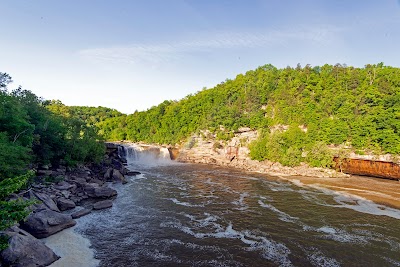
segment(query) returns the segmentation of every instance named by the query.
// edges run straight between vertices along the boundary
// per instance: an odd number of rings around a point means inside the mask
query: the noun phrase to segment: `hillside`
[[[210,89],[204,89],[179,101],[166,101],[145,111],[104,120],[98,124],[107,139],[124,139],[136,142],[140,141],[164,144],[174,144],[186,141],[189,136],[207,128],[221,140],[228,140],[239,127],[249,127],[261,132],[259,140],[251,145],[251,157],[259,160],[268,159],[292,166],[298,165],[300,161],[306,161],[315,166],[328,166],[326,145],[343,145],[350,146],[358,153],[369,151],[378,154],[389,153],[400,154],[400,69],[380,64],[366,65],[363,69],[342,65],[309,66],[279,69],[271,65],[266,65],[239,75],[234,80],[227,80]]]

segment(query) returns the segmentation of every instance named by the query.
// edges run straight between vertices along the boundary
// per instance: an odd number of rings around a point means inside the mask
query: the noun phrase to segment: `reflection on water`
[[[240,171],[202,165],[180,164],[160,166],[139,165],[132,161],[129,168],[141,171],[142,175],[130,177],[130,183],[123,185],[115,185],[119,195],[111,209],[93,213],[81,219],[78,230],[91,240],[97,258],[101,260],[100,266],[400,266],[400,210],[388,208],[348,195],[297,185],[287,181],[259,174],[251,174]]]

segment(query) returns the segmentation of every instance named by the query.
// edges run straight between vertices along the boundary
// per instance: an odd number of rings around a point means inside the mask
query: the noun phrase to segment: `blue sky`
[[[205,87],[209,88],[236,75],[269,63],[279,68],[306,64],[317,65],[340,63],[360,67],[366,64],[383,62],[387,65],[400,67],[400,0],[263,0],[147,0],[140,1],[62,0],[0,0],[0,23],[2,27],[0,43],[0,72],[7,72],[13,77],[14,83],[11,87],[20,85],[47,99],[58,99],[68,105],[106,106],[128,113],[149,108],[167,99],[176,100]]]

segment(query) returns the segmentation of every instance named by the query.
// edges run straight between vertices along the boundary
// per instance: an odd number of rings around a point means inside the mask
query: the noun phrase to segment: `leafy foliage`
[[[28,214],[26,207],[32,203],[17,199],[10,199],[10,195],[22,188],[34,173],[26,171],[32,166],[50,163],[55,166],[62,164],[73,165],[78,163],[98,161],[103,157],[105,148],[101,138],[97,133],[97,128],[88,124],[69,108],[56,101],[45,101],[31,92],[20,87],[10,92],[7,87],[12,80],[8,74],[0,72],[0,204],[0,231],[25,218]],[[1,235],[0,240],[0,250],[5,248],[7,240]]]
[[[174,144],[186,140],[188,136],[202,129],[208,129],[215,133],[223,140],[227,138],[226,134],[241,127],[248,127],[261,130],[265,133],[251,148],[251,155],[256,159],[272,159],[287,165],[297,165],[299,160],[308,162],[314,166],[330,166],[323,158],[329,156],[323,147],[329,144],[337,145],[347,143],[359,150],[372,149],[381,153],[400,154],[400,69],[379,64],[356,68],[338,64],[313,67],[309,65],[278,69],[271,65],[266,65],[239,75],[233,80],[227,80],[210,89],[204,89],[179,101],[166,101],[145,111],[106,119],[99,124],[100,130],[106,139],[114,140],[123,138],[133,141]],[[290,125],[288,133],[270,133],[270,129],[277,125]],[[225,131],[220,133],[220,125],[224,125]],[[300,126],[307,132],[296,130]],[[311,155],[315,155],[316,159],[311,159]]]
[[[27,207],[31,205],[32,202],[19,199],[8,200],[8,197],[13,193],[24,187],[29,178],[33,176],[33,172],[31,171],[23,175],[12,178],[8,178],[0,181],[0,231],[4,230],[25,218],[29,213]],[[7,240],[8,239],[1,235],[0,242],[0,251],[4,249],[8,246]]]

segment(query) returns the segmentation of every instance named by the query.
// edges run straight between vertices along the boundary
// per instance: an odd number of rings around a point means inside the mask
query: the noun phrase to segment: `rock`
[[[121,174],[126,175],[127,174],[129,170],[125,167],[123,166],[120,170]]]
[[[21,228],[22,228],[34,236],[38,238],[43,238],[47,237],[64,229],[74,226],[76,223],[71,217],[70,215],[61,214],[61,213],[46,209],[35,213],[30,214],[25,221],[21,223]]]
[[[52,176],[55,172],[51,170],[39,170],[35,173],[39,176]]]
[[[136,171],[128,171],[126,175],[131,176],[135,176],[141,174],[140,172]]]
[[[118,171],[120,170],[114,169],[112,174],[114,182],[115,181],[119,181],[123,183],[123,184],[127,183],[127,181],[123,174],[120,173],[122,172]]]
[[[66,199],[70,198],[71,194],[71,192],[66,190],[62,190],[64,191],[61,191],[61,194],[64,198],[68,198]]]
[[[11,230],[5,232],[6,235],[10,237],[9,241],[9,247],[1,252],[1,257],[3,262],[5,266],[22,267],[26,267],[47,266],[59,259],[57,255],[41,241],[35,238],[27,232],[22,230],[17,227],[12,227]]]
[[[94,191],[94,197],[99,198],[109,198],[113,196],[117,195],[117,191],[111,188],[105,186],[103,187],[95,188]]]
[[[101,186],[105,183],[104,181],[94,178],[92,180],[91,178],[91,183],[96,183]]]
[[[114,143],[109,142],[105,142],[105,145],[107,149],[117,149],[118,147],[118,145]]]
[[[112,176],[113,169],[112,168],[108,168],[104,175],[104,179],[107,180],[111,180]]]
[[[77,186],[84,187],[87,183],[85,178],[74,177],[73,181]]]
[[[75,186],[67,182],[63,181],[58,183],[54,186],[55,189],[63,191],[61,190],[69,190],[73,188]]]
[[[86,215],[92,212],[91,211],[90,209],[82,209],[82,210],[72,213],[71,216],[74,219],[76,219]]]
[[[74,203],[78,204],[82,201],[83,197],[81,196],[73,196],[70,198]]]
[[[100,187],[99,186],[97,183],[88,183],[86,184],[85,184],[84,188],[84,192],[86,192],[86,194],[90,197],[96,197],[95,193],[95,189]]]
[[[113,204],[111,200],[106,200],[97,202],[93,205],[93,209],[98,210],[112,207]]]
[[[35,197],[39,199],[39,200],[43,202],[43,204],[51,210],[59,212],[60,211],[57,206],[56,204],[50,196],[46,194],[37,192],[34,192]]]
[[[62,211],[63,211],[75,208],[76,205],[75,204],[73,201],[65,198],[59,198],[57,201],[58,208]]]
[[[120,161],[116,159],[112,159],[112,162],[111,162],[115,170],[116,169],[121,169],[123,166],[122,162],[120,162]]]

